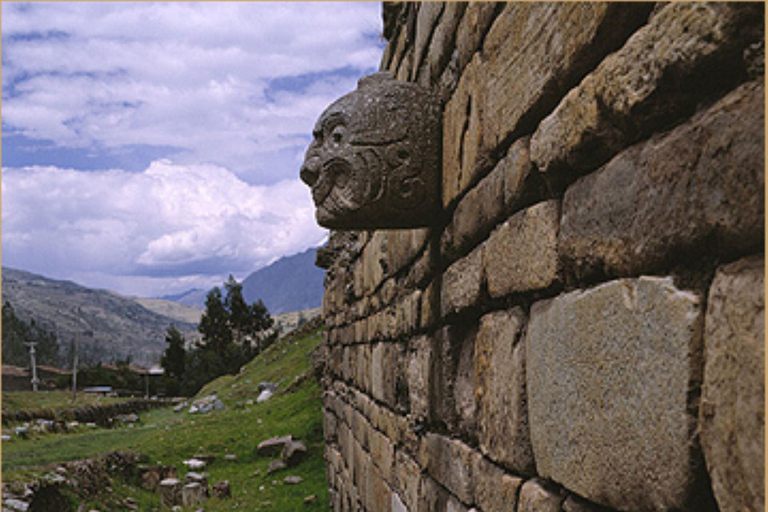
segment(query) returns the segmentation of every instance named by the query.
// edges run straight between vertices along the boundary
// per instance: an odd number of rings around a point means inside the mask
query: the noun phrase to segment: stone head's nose
[[[307,160],[302,166],[300,170],[300,177],[303,182],[312,188],[317,182],[319,177],[319,171],[318,167],[315,162],[311,160]]]

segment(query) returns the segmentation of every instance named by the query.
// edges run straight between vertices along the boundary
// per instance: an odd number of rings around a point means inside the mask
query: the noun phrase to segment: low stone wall
[[[336,232],[318,258],[327,268],[324,316],[327,328],[323,381],[327,474],[334,511],[567,511],[761,511],[764,497],[764,161],[763,4],[707,3],[448,3],[384,4],[386,48],[380,68],[434,90],[443,101],[442,222],[419,230]]]
[[[156,408],[165,407],[176,404],[179,399],[168,399],[150,400],[140,399],[101,405],[88,405],[77,408],[59,410],[43,409],[38,410],[2,411],[2,421],[4,425],[14,422],[33,421],[37,419],[76,421],[83,423],[95,423],[100,426],[111,426],[111,422],[116,416],[150,410]]]

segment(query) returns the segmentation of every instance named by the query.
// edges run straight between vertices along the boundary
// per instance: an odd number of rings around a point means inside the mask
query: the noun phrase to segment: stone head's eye
[[[334,145],[341,144],[344,140],[346,133],[346,127],[342,125],[336,125],[331,131],[330,135],[330,139]]]

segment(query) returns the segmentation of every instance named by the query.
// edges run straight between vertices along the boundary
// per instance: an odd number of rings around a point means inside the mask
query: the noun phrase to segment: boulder
[[[163,480],[159,483],[158,490],[160,495],[162,508],[163,507],[171,508],[182,503],[182,493],[183,483],[179,480],[175,478],[168,478]]]
[[[261,442],[257,447],[257,454],[261,456],[273,456],[282,452],[286,444],[290,443],[292,440],[291,434],[286,436],[278,437],[274,437]]]
[[[199,482],[192,482],[185,484],[182,490],[182,505],[185,507],[189,507],[204,502],[207,498],[205,490]]]
[[[307,455],[307,449],[305,444],[301,441],[291,441],[286,444],[283,450],[282,457],[287,466],[292,467],[297,465],[305,459]]]
[[[221,499],[231,497],[231,489],[230,485],[228,481],[224,481],[217,483],[212,486],[212,493],[214,497]]]

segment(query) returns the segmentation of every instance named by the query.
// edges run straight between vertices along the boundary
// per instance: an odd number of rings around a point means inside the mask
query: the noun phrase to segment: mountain
[[[165,316],[180,322],[198,325],[204,309],[200,307],[188,305],[168,300],[152,298],[143,298],[133,297],[134,300],[147,309],[163,316]]]
[[[316,249],[310,249],[305,252],[282,258],[268,266],[254,272],[243,280],[243,296],[248,303],[261,299],[267,307],[271,315],[275,315],[280,313],[321,307],[324,290],[323,281],[326,271],[315,266]]]
[[[76,334],[80,334],[80,359],[85,363],[106,362],[130,357],[134,363],[146,366],[156,363],[165,347],[165,332],[170,324],[174,324],[188,340],[197,339],[196,325],[153,312],[132,299],[107,291],[87,288],[68,281],[54,280],[28,272],[2,267],[2,300],[10,302],[18,316],[26,321],[33,319],[44,329],[56,333],[59,340],[60,355],[65,353]]]
[[[209,291],[194,288],[178,294],[159,297],[159,299],[173,302],[187,306],[190,306],[200,308],[204,308],[206,296]]]

